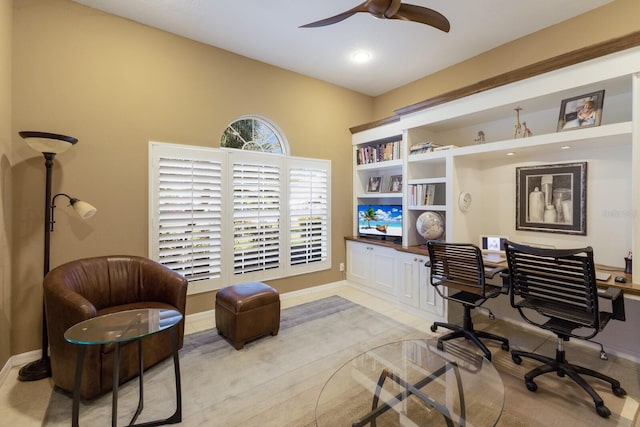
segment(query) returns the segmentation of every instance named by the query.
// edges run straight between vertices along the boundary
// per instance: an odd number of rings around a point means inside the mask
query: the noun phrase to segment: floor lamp
[[[55,155],[64,152],[79,141],[74,137],[44,132],[24,131],[18,133],[28,143],[30,147],[44,155],[46,170],[45,211],[44,234],[44,276],[49,272],[50,262],[50,234],[53,230],[54,220],[55,199],[59,196],[64,196],[68,198],[70,204],[81,218],[86,219],[94,215],[97,209],[87,203],[71,197],[63,193],[57,194],[52,198],[52,172]],[[18,375],[20,381],[33,381],[43,379],[51,376],[51,366],[48,351],[48,338],[46,316],[43,302],[42,325],[42,355],[40,359],[30,363],[21,368]]]

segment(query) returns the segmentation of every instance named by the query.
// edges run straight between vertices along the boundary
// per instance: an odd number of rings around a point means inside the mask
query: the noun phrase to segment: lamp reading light
[[[45,132],[23,131],[18,133],[31,148],[43,154],[45,159],[46,175],[45,200],[44,245],[44,276],[49,272],[50,258],[50,234],[53,230],[54,219],[55,197],[64,196],[68,198],[70,205],[82,219],[90,218],[97,212],[96,208],[86,202],[71,197],[63,193],[58,194],[52,198],[51,194],[52,184],[52,172],[55,155],[66,151],[79,141],[75,137]],[[33,381],[43,379],[51,376],[51,365],[48,353],[48,336],[45,307],[43,302],[42,325],[42,354],[41,359],[31,362],[21,368],[17,378],[22,381]]]
[[[54,196],[50,205],[50,216],[49,227],[50,231],[54,231],[54,224],[55,222],[54,218],[55,206],[56,208],[55,201],[57,197],[62,196],[66,197],[69,201],[69,206],[73,207],[74,210],[81,219],[85,220],[94,216],[97,211],[95,207],[90,204],[86,202],[70,196],[64,193],[59,193]]]

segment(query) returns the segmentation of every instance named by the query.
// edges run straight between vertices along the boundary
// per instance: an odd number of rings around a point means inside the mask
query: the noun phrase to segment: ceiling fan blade
[[[324,19],[307,24],[301,26],[298,28],[310,28],[321,27],[337,23],[342,21],[352,16],[359,11],[347,11],[329,18]]]
[[[304,25],[303,25],[298,28],[310,28],[326,26],[340,22],[350,17],[359,12],[369,12],[366,6],[368,2],[366,1],[360,4],[353,8],[332,17],[317,21]]]
[[[450,28],[450,24],[446,17],[432,9],[403,3],[397,12],[388,19],[398,19],[426,24],[445,32],[449,32]]]

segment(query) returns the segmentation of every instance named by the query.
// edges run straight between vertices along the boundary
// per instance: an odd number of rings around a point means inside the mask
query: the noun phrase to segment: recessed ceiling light
[[[356,63],[364,63],[368,62],[371,58],[372,56],[370,52],[362,50],[361,50],[354,52],[351,57],[352,61]]]
[[[508,156],[514,156],[515,154],[515,152],[509,152],[505,154]]]
[[[572,147],[568,145],[565,145],[560,148],[563,150],[569,149]]]

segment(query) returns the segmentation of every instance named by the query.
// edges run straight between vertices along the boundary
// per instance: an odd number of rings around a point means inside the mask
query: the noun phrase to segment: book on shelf
[[[434,204],[435,190],[435,184],[427,184],[425,190],[424,205],[430,205]]]
[[[399,159],[401,158],[401,141],[394,141],[392,142],[368,145],[358,148],[356,152],[357,156],[357,163],[358,165],[374,163]]]
[[[434,204],[435,196],[435,184],[412,184],[410,188],[409,196],[411,205],[418,206],[430,205]]]
[[[433,151],[441,151],[457,148],[459,147],[457,145],[449,144],[451,145],[438,146],[433,148]]]
[[[428,152],[432,152],[434,144],[433,143],[429,141],[425,141],[425,142],[418,143],[411,146],[409,154],[411,155],[424,153]]]
[[[410,147],[409,154],[412,155],[438,151],[449,150],[449,149],[458,148],[458,146],[452,144],[446,145],[442,145],[429,141],[417,143]]]

